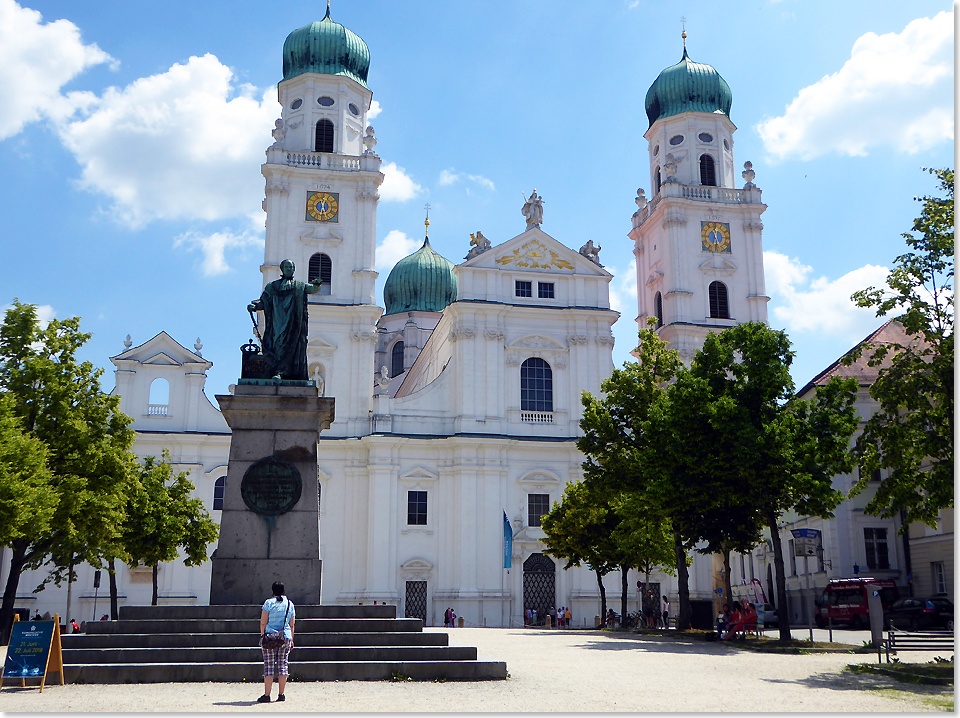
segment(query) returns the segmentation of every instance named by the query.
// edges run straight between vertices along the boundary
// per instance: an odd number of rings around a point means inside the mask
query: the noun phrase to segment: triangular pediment
[[[146,365],[157,365],[180,366],[181,364],[164,352],[159,352],[159,353],[141,362]]]
[[[162,331],[143,344],[127,349],[117,356],[111,357],[111,361],[115,364],[131,362],[147,365],[164,366],[202,365],[204,370],[209,368],[213,365],[197,353],[186,348],[164,331]]]
[[[458,266],[460,268],[484,268],[538,272],[546,271],[555,273],[586,274],[597,276],[610,275],[600,266],[557,240],[542,230],[535,227],[501,244],[495,246]]]
[[[434,481],[438,479],[438,475],[421,467],[417,467],[398,476],[402,480],[415,481]]]

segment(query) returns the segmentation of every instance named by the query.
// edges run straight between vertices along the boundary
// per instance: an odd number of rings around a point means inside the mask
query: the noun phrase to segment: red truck
[[[880,597],[882,606],[885,612],[893,602],[900,598],[899,590],[894,580],[882,580],[866,577],[860,578],[836,579],[829,581],[816,603],[817,607],[816,622],[818,627],[823,628],[831,621],[833,625],[846,624],[855,631],[869,626],[869,615],[867,597],[867,584],[877,584],[880,588]]]

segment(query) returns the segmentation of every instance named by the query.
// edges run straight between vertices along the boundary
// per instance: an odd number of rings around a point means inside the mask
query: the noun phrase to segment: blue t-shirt
[[[284,637],[287,639],[292,639],[292,632],[290,628],[290,622],[295,616],[295,606],[287,597],[283,597],[281,601],[277,601],[275,597],[271,597],[264,602],[262,610],[267,612],[269,616],[267,625],[265,629],[265,633],[278,633],[283,627]],[[286,612],[286,621],[283,619]]]

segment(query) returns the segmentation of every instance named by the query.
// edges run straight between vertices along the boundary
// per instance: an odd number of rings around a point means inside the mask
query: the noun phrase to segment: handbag
[[[261,638],[261,647],[268,650],[273,650],[281,648],[284,644],[285,640],[284,629],[286,625],[286,621],[289,610],[289,600],[282,625],[281,631],[270,633],[264,632]]]

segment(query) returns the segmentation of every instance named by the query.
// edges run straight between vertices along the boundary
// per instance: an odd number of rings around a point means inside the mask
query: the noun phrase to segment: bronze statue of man
[[[268,370],[272,378],[287,380],[308,380],[306,352],[308,323],[307,296],[320,291],[321,279],[314,279],[309,284],[293,279],[295,265],[292,260],[286,259],[281,262],[281,278],[270,283],[265,287],[260,298],[248,305],[248,311],[263,311],[265,319],[262,340],[262,353],[267,362]]]

